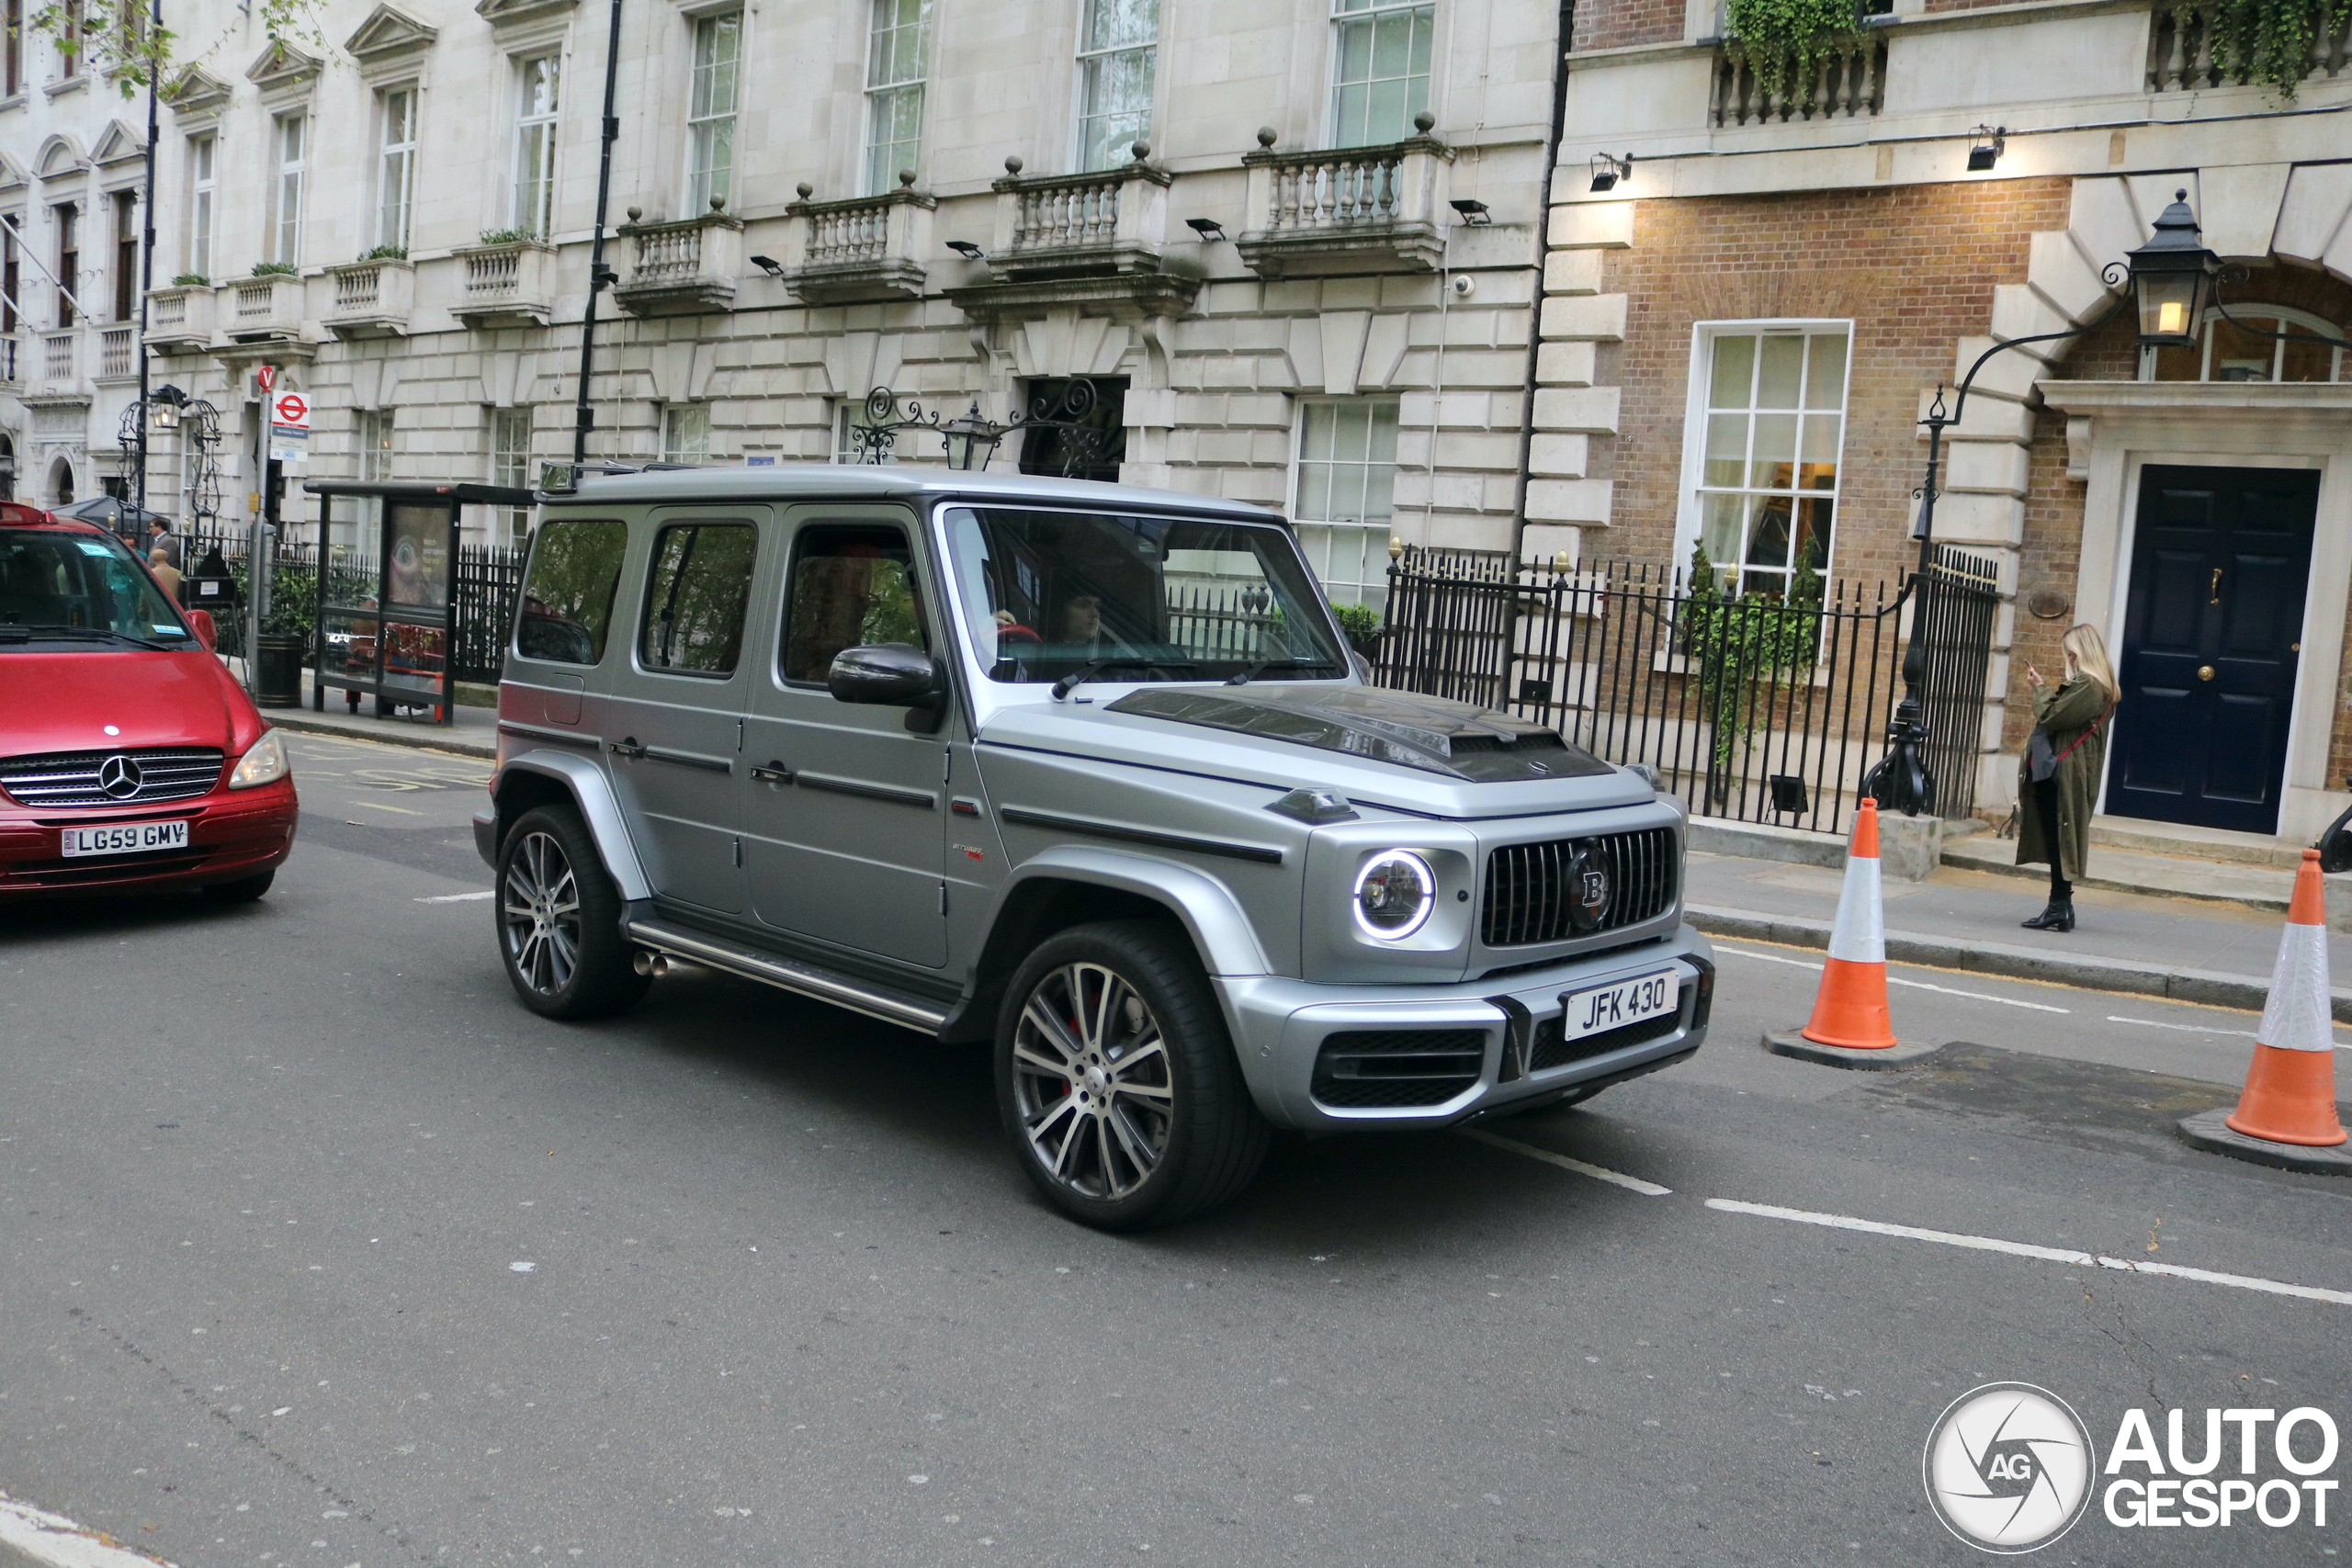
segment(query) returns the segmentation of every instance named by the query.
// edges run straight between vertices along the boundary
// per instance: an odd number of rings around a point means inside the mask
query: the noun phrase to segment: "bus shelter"
[[[323,710],[328,689],[373,697],[377,716],[388,716],[395,706],[430,707],[438,725],[455,725],[453,658],[458,626],[457,570],[461,509],[469,504],[526,508],[537,499],[529,490],[472,482],[313,480],[303,489],[320,499],[313,626],[313,710]],[[368,500],[379,502],[376,528],[360,531],[360,545],[337,560],[330,545],[339,501],[363,515]]]

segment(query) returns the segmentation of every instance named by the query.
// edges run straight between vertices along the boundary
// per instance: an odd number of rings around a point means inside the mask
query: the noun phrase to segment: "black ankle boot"
[[[2071,931],[2075,927],[2075,915],[2071,901],[2052,899],[2041,913],[2021,922],[2023,929],[2053,931],[2063,933]]]

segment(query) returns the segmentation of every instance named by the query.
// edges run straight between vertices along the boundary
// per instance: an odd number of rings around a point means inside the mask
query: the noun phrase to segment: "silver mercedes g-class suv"
[[[496,869],[496,929],[506,972],[524,1004],[548,1018],[584,1019],[628,1008],[677,960],[775,986],[949,1041],[991,1042],[1001,1123],[1023,1169],[1064,1213],[1106,1229],[1166,1224],[1227,1199],[1251,1180],[1275,1126],[1317,1133],[1438,1126],[1577,1100],[1693,1054],[1705,1033],[1714,973],[1709,944],[1681,920],[1682,818],[1648,783],[1512,716],[1366,685],[1285,521],[1259,507],[1125,486],[899,467],[805,467],[581,474],[568,490],[545,492],[502,682],[493,807],[474,819],[480,853]]]

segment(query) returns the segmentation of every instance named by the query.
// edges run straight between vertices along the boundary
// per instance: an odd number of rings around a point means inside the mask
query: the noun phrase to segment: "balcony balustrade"
[[[913,188],[910,175],[902,176],[901,188],[878,196],[812,202],[812,186],[800,186],[801,199],[786,209],[788,215],[805,220],[802,256],[786,278],[793,296],[811,305],[921,298],[927,278],[923,259],[931,250],[935,197]]]
[[[99,333],[99,364],[97,378],[101,380],[116,380],[135,378],[138,369],[136,355],[136,327],[124,324],[104,328]]]
[[[724,310],[731,304],[742,264],[742,221],[724,211],[724,198],[713,197],[710,211],[684,220],[644,223],[639,209],[630,209],[630,221],[617,231],[635,245],[632,270],[613,292],[619,308],[639,317],[697,313]]]
[[[456,249],[452,254],[460,269],[457,298],[449,308],[468,327],[484,330],[504,327],[546,325],[552,310],[554,250],[543,241],[533,239]]]
[[[405,260],[378,259],[327,268],[332,296],[324,325],[339,338],[353,339],[406,335],[409,330],[413,302],[413,267]]]
[[[1057,305],[1161,316],[1188,310],[1201,281],[1191,266],[1170,266],[1163,254],[1170,174],[1149,164],[1150,143],[1137,141],[1131,162],[1116,169],[1075,175],[1026,176],[1019,156],[1005,159],[1006,175],[992,183],[998,198],[992,243],[983,258],[988,280],[948,290],[950,299],[977,319],[994,319]]]
[[[70,328],[44,334],[43,381],[51,391],[70,391],[76,388],[78,346],[81,334],[78,330]]]
[[[245,344],[300,339],[306,290],[301,278],[293,276],[273,275],[233,281],[220,288],[224,296],[221,327],[232,343]]]
[[[151,290],[147,343],[159,354],[174,355],[201,351],[211,344],[215,313],[215,290],[208,285]]]
[[[1730,39],[1717,47],[1713,76],[1712,122],[1717,127],[1875,116],[1883,108],[1888,49],[1883,35],[1872,30],[1849,45],[1818,56],[1806,72],[1792,71],[1781,92],[1767,91],[1753,57]]]
[[[2213,32],[2216,20],[2212,5],[2159,3],[2152,12],[2146,84],[2149,92],[2196,91],[2237,84],[2215,58]],[[2311,13],[2312,57],[2303,79],[2337,77],[2352,61],[2352,13],[2306,0]]]
[[[1448,174],[1453,151],[1429,133],[1435,120],[1425,112],[1416,122],[1423,134],[1394,144],[1310,152],[1275,152],[1272,130],[1260,131],[1261,149],[1242,159],[1248,170],[1248,227],[1235,243],[1243,260],[1263,276],[1373,272],[1430,272],[1442,265]]]
[[[17,333],[0,334],[0,386],[14,387],[20,384],[20,339]]]

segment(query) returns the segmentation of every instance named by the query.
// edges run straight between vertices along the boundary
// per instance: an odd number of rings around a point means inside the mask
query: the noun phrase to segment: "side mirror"
[[[942,673],[936,660],[921,649],[902,643],[852,647],[837,655],[829,671],[828,690],[836,700],[854,704],[906,707],[931,706],[943,690]]]
[[[212,615],[205,610],[185,611],[185,615],[201,646],[208,651],[217,651],[217,628]]]

